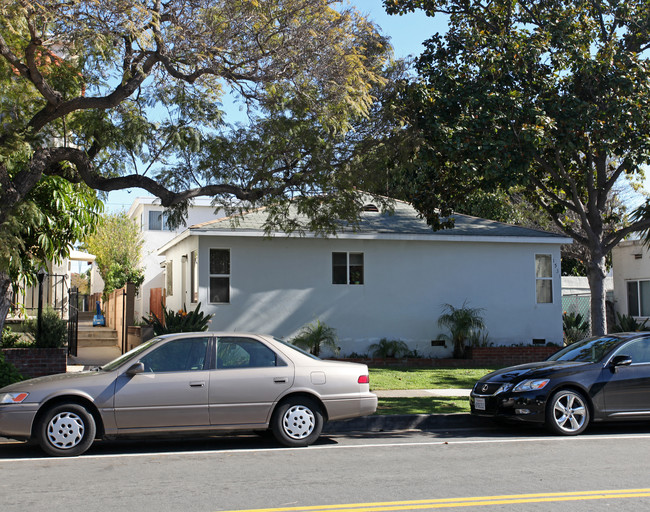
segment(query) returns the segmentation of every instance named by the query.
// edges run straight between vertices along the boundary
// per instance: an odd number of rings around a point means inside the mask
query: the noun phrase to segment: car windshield
[[[119,367],[130,360],[138,358],[136,357],[157,342],[162,338],[155,338],[140,345],[139,345],[123,355],[108,363],[100,368],[101,371],[112,371]]]
[[[549,361],[563,361],[586,362],[591,363],[599,361],[616,345],[621,342],[621,338],[609,336],[590,338],[571,344],[548,358]]]
[[[279,343],[283,345],[304,355],[316,360],[321,360],[320,358],[294,345],[274,337],[274,340]]]

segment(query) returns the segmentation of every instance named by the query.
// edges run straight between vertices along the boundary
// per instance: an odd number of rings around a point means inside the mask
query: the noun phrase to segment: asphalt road
[[[4,512],[23,511],[209,511],[268,509],[300,511],[338,511],[452,510],[458,508],[471,511],[642,511],[650,508],[650,425],[591,428],[586,435],[572,438],[550,436],[540,429],[485,428],[358,434],[327,434],[313,447],[298,449],[278,448],[274,443],[258,436],[214,437],[195,440],[166,440],[99,442],[84,456],[68,459],[42,457],[39,448],[0,440],[0,509]]]

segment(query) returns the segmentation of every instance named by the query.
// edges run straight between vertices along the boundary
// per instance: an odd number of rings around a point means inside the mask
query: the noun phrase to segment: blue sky
[[[411,55],[416,56],[420,54],[423,48],[422,42],[436,32],[443,32],[445,28],[445,21],[431,19],[420,12],[401,16],[389,16],[385,11],[382,5],[382,0],[358,0],[349,2],[380,27],[382,33],[390,38],[397,58],[403,58]],[[128,191],[124,190],[109,193],[106,203],[106,210],[110,212],[128,209],[136,197],[150,195],[147,191],[136,189],[132,189]]]

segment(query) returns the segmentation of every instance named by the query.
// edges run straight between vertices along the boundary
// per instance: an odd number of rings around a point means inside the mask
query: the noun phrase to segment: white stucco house
[[[263,225],[266,215],[264,210],[253,211],[238,218],[234,224],[229,217],[194,224],[163,245],[159,253],[165,260],[168,286],[167,308],[193,308],[200,302],[202,311],[213,314],[210,329],[268,333],[289,339],[305,325],[317,319],[337,329],[342,354],[367,353],[368,346],[382,338],[402,340],[422,355],[445,357],[451,353],[451,347],[433,346],[442,330],[436,325],[444,304],[484,308],[484,318],[491,342],[500,345],[540,342],[562,343],[562,319],[560,247],[571,239],[553,234],[457,214],[454,229],[434,232],[409,204],[396,201],[394,215],[365,210],[357,230],[343,225],[336,237],[321,237],[308,234],[288,236],[284,233],[264,234]]]
[[[650,317],[650,251],[641,240],[626,240],[619,243],[612,251],[612,261],[614,288],[614,310],[622,315],[629,315],[642,320]]]
[[[136,197],[126,214],[139,226],[143,242],[141,267],[144,269],[145,279],[136,296],[135,303],[135,314],[134,318],[138,319],[149,314],[152,289],[160,289],[164,290],[166,286],[164,272],[164,258],[158,255],[159,248],[185,230],[186,226],[216,219],[220,216],[216,211],[209,198],[197,198],[189,208],[186,224],[175,229],[170,229],[166,221],[166,216],[158,198],[152,197]]]

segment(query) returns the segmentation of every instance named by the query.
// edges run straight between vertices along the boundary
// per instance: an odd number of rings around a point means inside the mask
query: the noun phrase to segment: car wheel
[[[323,416],[319,405],[312,399],[305,397],[294,397],[278,405],[273,415],[271,422],[271,429],[276,439],[285,446],[294,447],[308,446],[317,440],[322,430],[323,424]]]
[[[555,433],[563,435],[576,435],[582,433],[587,427],[589,423],[590,417],[589,409],[586,400],[582,394],[576,391],[570,390],[562,390],[555,393],[549,401],[546,413],[547,426]]]
[[[47,454],[55,456],[76,456],[85,452],[93,443],[96,432],[96,425],[93,416],[83,406],[76,404],[62,404],[54,407],[46,411],[39,422],[36,434],[40,446]]]

